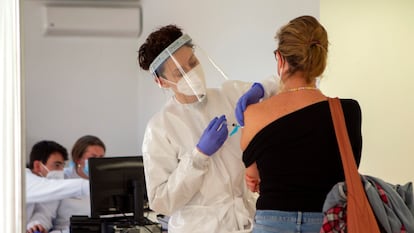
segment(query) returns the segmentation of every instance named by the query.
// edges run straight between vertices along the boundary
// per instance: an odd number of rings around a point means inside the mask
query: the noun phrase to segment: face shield
[[[220,86],[227,78],[221,70],[207,54],[199,47],[192,43],[192,39],[187,35],[185,34],[171,44],[156,57],[150,66],[150,71],[157,81],[160,87],[169,89],[174,92],[175,98],[182,103],[190,103],[203,100],[207,94],[207,87],[211,88]]]

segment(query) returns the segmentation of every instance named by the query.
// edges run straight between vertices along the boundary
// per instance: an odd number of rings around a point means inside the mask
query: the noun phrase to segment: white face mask
[[[46,178],[51,179],[64,179],[64,171],[62,170],[52,170],[54,171],[49,171],[46,177]]]
[[[42,162],[41,164],[48,172],[46,176],[47,179],[64,179],[64,171],[62,170],[54,170],[50,171]]]
[[[197,65],[187,73],[186,74],[186,78],[184,77],[180,79],[177,83],[174,83],[168,80],[165,80],[168,82],[173,84],[177,86],[177,91],[183,94],[188,96],[192,96],[196,95],[198,96],[202,96],[206,94],[206,90],[204,73],[202,68],[201,65]]]

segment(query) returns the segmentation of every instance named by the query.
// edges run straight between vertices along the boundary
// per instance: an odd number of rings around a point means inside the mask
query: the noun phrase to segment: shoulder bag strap
[[[345,180],[347,188],[347,227],[348,233],[379,233],[380,231],[376,220],[364,190],[356,164],[353,153],[347,130],[344,116],[340,100],[337,98],[328,98],[332,118],[342,162],[345,175]]]

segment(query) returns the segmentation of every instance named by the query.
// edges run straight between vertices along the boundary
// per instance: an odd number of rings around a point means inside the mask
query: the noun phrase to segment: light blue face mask
[[[89,177],[89,165],[88,160],[85,160],[84,162],[83,173],[87,176]]]

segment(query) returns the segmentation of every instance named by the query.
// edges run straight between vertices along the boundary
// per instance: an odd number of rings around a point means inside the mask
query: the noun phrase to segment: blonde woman
[[[329,108],[327,98],[316,85],[317,79],[323,72],[326,65],[328,49],[328,42],[327,33],[323,26],[312,16],[302,16],[292,20],[277,32],[278,47],[274,52],[277,68],[281,81],[281,88],[278,94],[259,103],[249,106],[244,114],[245,125],[242,132],[241,144],[243,151],[243,160],[246,167],[246,181],[251,191],[256,191],[260,193],[256,206],[255,223],[253,233],[281,232],[319,232],[322,224],[323,218],[322,210],[324,199],[334,184],[344,180],[344,175]],[[357,101],[350,99],[341,99],[347,125],[348,132],[357,164],[360,160],[362,144],[361,127],[361,110]]]

